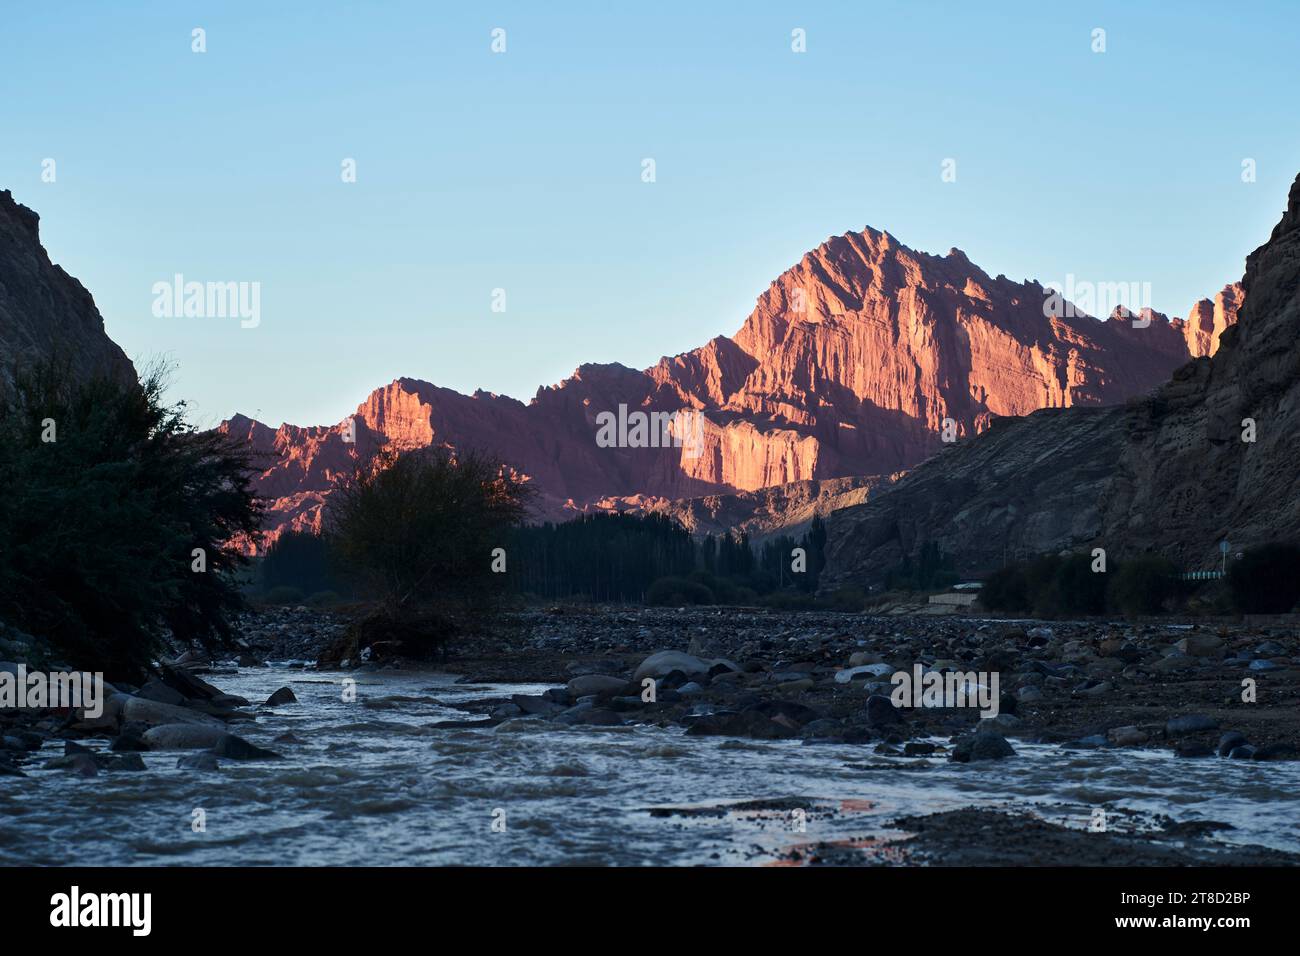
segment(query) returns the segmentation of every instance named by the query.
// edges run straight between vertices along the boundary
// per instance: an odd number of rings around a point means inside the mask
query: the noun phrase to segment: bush
[[[979,602],[987,609],[1013,613],[1030,613],[1046,617],[1097,615],[1105,613],[1107,590],[1110,574],[1092,571],[1093,559],[1089,553],[1063,555],[1045,555],[1004,567],[989,577],[980,593]]]
[[[304,596],[301,589],[286,585],[282,585],[270,589],[263,594],[261,599],[264,603],[274,605],[299,605],[303,603]]]
[[[819,604],[827,609],[848,612],[860,612],[866,607],[866,596],[860,589],[853,587],[845,587],[829,593],[820,600]]]
[[[364,659],[363,654],[369,648],[368,661],[376,663],[395,659],[436,660],[443,656],[447,643],[464,630],[453,615],[425,608],[415,610],[407,609],[395,614],[381,607],[375,612],[351,622],[340,636],[321,653],[320,661],[328,666],[346,661],[355,664]]]
[[[331,607],[340,604],[342,600],[340,596],[337,592],[330,590],[316,592],[307,597],[305,603],[309,606],[315,608]]]
[[[762,606],[784,611],[813,610],[818,608],[818,600],[812,595],[799,590],[786,589],[765,595],[762,599]]]
[[[1026,568],[1023,563],[1015,563],[1001,568],[987,578],[979,594],[979,600],[982,606],[990,610],[1012,613],[1028,610],[1032,603],[1030,596]]]
[[[323,538],[311,532],[291,531],[283,534],[268,548],[258,567],[258,581],[263,590],[268,591],[281,586],[288,586],[309,593],[334,589],[335,585],[329,549]]]
[[[1078,553],[1061,558],[1050,578],[1036,594],[1033,607],[1035,613],[1050,617],[1105,614],[1106,609],[1106,595],[1109,579],[1108,574],[1092,570],[1094,560],[1090,554]]]
[[[497,461],[470,452],[454,457],[435,449],[401,455],[381,454],[371,464],[340,483],[328,499],[325,542],[344,569],[363,585],[363,590],[377,597],[386,613],[394,617],[439,601],[481,605],[493,595],[493,585],[505,577],[492,572],[493,550],[504,545],[511,530],[522,519],[527,492],[522,482]]]
[[[1235,605],[1242,613],[1286,613],[1293,609],[1300,598],[1300,548],[1290,543],[1272,542],[1246,551],[1242,558],[1230,564],[1227,581]]]
[[[653,606],[709,605],[714,603],[714,593],[706,586],[698,582],[679,577],[670,576],[661,578],[652,583],[646,593],[646,604]]]
[[[13,389],[0,400],[0,617],[49,642],[72,666],[135,683],[163,651],[166,636],[215,649],[230,643],[232,613],[243,606],[237,578],[247,559],[230,542],[256,536],[260,512],[250,484],[255,473],[246,451],[220,432],[198,432],[184,421],[184,404],[165,405],[163,371],[150,371],[138,385],[102,380],[73,386],[64,369],[45,365],[15,373]]]
[[[1112,610],[1129,616],[1158,614],[1164,609],[1165,602],[1176,595],[1178,588],[1177,570],[1173,563],[1165,558],[1153,555],[1145,555],[1126,560],[1111,574],[1106,599],[1108,607]]]

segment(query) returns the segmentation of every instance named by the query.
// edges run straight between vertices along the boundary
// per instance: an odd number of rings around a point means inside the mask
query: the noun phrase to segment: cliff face
[[[529,404],[483,392],[468,396],[406,377],[376,391],[358,408],[353,425],[271,430],[238,416],[221,426],[244,437],[267,456],[259,490],[272,501],[269,529],[319,526],[320,507],[334,477],[383,446],[404,449],[434,445],[485,450],[502,458],[535,482],[542,516],[557,517],[619,499],[675,500],[734,494],[837,477],[887,475],[911,467],[940,448],[945,419],[958,437],[975,435],[998,416],[1023,415],[1036,409],[1108,405],[1148,391],[1190,357],[1210,351],[1235,316],[1239,296],[1224,290],[1218,306],[1198,304],[1194,324],[1150,312],[1142,321],[1117,313],[1104,321],[1044,306],[1052,293],[1039,284],[991,277],[956,249],[939,257],[911,250],[886,233],[868,230],[829,239],[771,284],[734,338],[722,337],[640,372],[620,365],[584,365],[559,385],[540,389]],[[601,413],[617,413],[621,405],[632,412],[700,412],[698,443],[669,448],[601,447],[596,439]],[[356,441],[343,440],[350,426]]]
[[[986,433],[946,450],[864,505],[843,509],[829,524],[827,586],[869,582],[924,541],[935,540],[967,572],[990,570],[1009,557],[1099,545],[1118,556],[1155,549],[1192,570],[1217,566],[1219,541],[1226,537],[1237,548],[1276,538],[1300,536],[1300,471],[1295,465],[1293,438],[1300,426],[1300,203],[1300,179],[1296,179],[1284,215],[1267,242],[1248,257],[1242,284],[1226,288],[1213,302],[1197,303],[1183,330],[1194,358],[1151,394],[1114,409],[1046,411],[998,423]],[[1236,324],[1229,318],[1241,306]]]
[[[82,380],[103,376],[134,382],[135,370],[121,349],[106,336],[102,319],[89,292],[76,279],[51,262],[39,239],[39,217],[34,211],[14,201],[9,191],[0,189],[0,392],[11,387],[14,366],[47,359],[66,364],[72,377]]]
[[[1300,176],[1290,190],[1287,208],[1268,241],[1249,256],[1241,286],[1245,299],[1238,323],[1221,333],[1219,349],[1209,358],[1201,358],[1183,368],[1150,400],[1137,404],[1125,419],[1126,437],[1104,513],[1103,536],[1129,550],[1157,549],[1195,567],[1214,567],[1218,560],[1218,542],[1226,537],[1235,548],[1278,538],[1300,538],[1300,469],[1297,465],[1295,437],[1300,434]]]

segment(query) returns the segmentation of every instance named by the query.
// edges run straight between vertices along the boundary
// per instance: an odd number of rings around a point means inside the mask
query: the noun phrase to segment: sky
[[[770,282],[828,237],[871,226],[936,255],[957,246],[986,271],[1019,280],[1150,283],[1152,307],[1176,316],[1241,276],[1245,256],[1268,237],[1300,165],[1295,3],[1072,3],[863,2],[737,3],[137,2],[4,2],[0,46],[0,186],[37,211],[49,255],[92,291],[109,333],[135,361],[173,364],[171,392],[206,427],[238,411],[271,424],[336,424],[376,388],[405,375],[467,392],[482,388],[526,400],[588,361],[640,367],[736,331]],[[184,281],[257,283],[258,319],[160,314],[156,285]],[[504,30],[505,52],[493,52],[494,30]]]

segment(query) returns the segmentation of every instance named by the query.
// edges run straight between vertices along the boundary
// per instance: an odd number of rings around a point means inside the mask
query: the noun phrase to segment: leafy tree
[[[493,592],[493,549],[505,547],[512,528],[522,520],[528,495],[525,484],[499,462],[472,451],[456,455],[433,449],[402,454],[384,453],[340,482],[330,496],[326,518],[326,543],[342,565],[370,593],[376,596],[387,615],[401,616],[433,603],[450,602],[478,605]]]
[[[105,380],[74,384],[63,366],[45,364],[14,372],[14,386],[0,400],[0,617],[48,642],[70,665],[130,681],[138,681],[161,652],[168,634],[182,642],[217,648],[230,642],[232,613],[243,605],[236,578],[246,560],[232,542],[255,537],[261,513],[250,483],[256,472],[243,449],[222,433],[196,430],[184,420],[185,403],[169,405],[162,400],[166,372],[156,367],[138,384]]]

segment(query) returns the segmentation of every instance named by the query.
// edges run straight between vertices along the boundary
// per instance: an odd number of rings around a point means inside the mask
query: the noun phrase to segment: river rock
[[[1236,731],[1229,731],[1221,736],[1217,750],[1219,757],[1228,757],[1236,747],[1243,745],[1247,743],[1247,738],[1243,733]]]
[[[213,746],[212,751],[216,756],[236,760],[253,760],[280,759],[280,755],[269,750],[261,748],[236,735],[226,733]]]
[[[884,663],[874,663],[856,666],[837,672],[834,677],[836,683],[845,684],[850,683],[856,679],[867,677],[881,677],[893,674],[893,668]]]
[[[1293,760],[1300,759],[1300,754],[1294,746],[1288,743],[1275,743],[1257,747],[1252,755],[1252,760]]]
[[[163,703],[180,706],[185,703],[186,697],[173,688],[159,680],[153,679],[142,686],[137,693],[138,697]]]
[[[864,712],[868,725],[875,727],[886,726],[901,721],[902,717],[890,698],[880,695],[873,695],[867,699]]]
[[[128,697],[122,706],[121,713],[123,720],[138,722],[153,727],[171,724],[191,724],[210,727],[224,727],[221,721],[214,717],[188,708],[135,697]]]
[[[973,762],[1001,759],[1015,755],[1015,750],[1005,738],[995,731],[991,730],[959,738],[955,743],[950,759],[956,762]]]
[[[1193,714],[1172,718],[1168,721],[1165,728],[1167,735],[1171,736],[1217,730],[1219,725],[1218,721],[1206,715],[1200,714]]]
[[[1176,643],[1175,647],[1184,654],[1194,657],[1204,657],[1217,656],[1223,646],[1223,641],[1215,635],[1209,634],[1196,634],[1183,638]]]
[[[218,758],[210,752],[198,752],[200,753],[187,754],[180,757],[177,762],[177,769],[204,771],[217,771],[220,766]]]
[[[1158,660],[1150,665],[1151,670],[1158,673],[1172,673],[1192,669],[1197,666],[1197,659],[1191,656],[1180,653],[1176,653]]]
[[[190,723],[161,724],[151,728],[143,734],[142,739],[151,751],[166,750],[195,750],[212,748],[227,732],[224,727]]]
[[[589,696],[606,697],[615,695],[624,690],[628,683],[625,679],[606,675],[593,674],[572,678],[566,686],[568,692],[574,699]]]
[[[296,696],[291,688],[286,686],[278,689],[267,698],[265,705],[271,707],[284,705],[297,702]]]
[[[1113,744],[1120,747],[1137,746],[1146,743],[1149,738],[1148,734],[1136,726],[1130,725],[1110,729],[1107,733],[1108,740]]]
[[[741,670],[731,662],[723,659],[713,660],[705,659],[677,651],[666,650],[655,653],[643,660],[634,673],[633,680],[638,683],[646,677],[661,678],[677,670],[688,677],[705,677],[714,666],[720,663],[726,665],[731,670]]]
[[[511,702],[525,714],[544,717],[550,717],[562,712],[565,708],[561,705],[540,696],[533,696],[516,694],[511,697]]]

